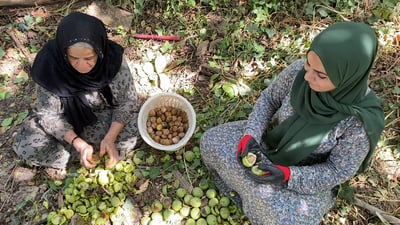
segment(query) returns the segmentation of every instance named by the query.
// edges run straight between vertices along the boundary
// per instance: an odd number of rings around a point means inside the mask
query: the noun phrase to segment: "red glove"
[[[249,170],[247,170],[248,175],[255,181],[258,183],[274,183],[285,182],[289,181],[290,177],[290,168],[285,166],[273,164],[259,164],[258,167],[261,170],[265,172],[261,175],[257,175],[252,172]]]
[[[244,157],[250,152],[252,152],[257,155],[260,154],[261,150],[261,147],[254,138],[250,135],[246,135],[242,137],[242,138],[239,142],[238,146],[237,147],[236,157],[238,162],[241,164],[242,164],[242,157]]]

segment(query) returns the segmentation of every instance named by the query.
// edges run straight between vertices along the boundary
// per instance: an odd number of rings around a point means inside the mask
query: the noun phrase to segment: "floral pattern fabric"
[[[13,146],[14,151],[28,163],[33,165],[57,168],[65,168],[72,155],[76,155],[76,151],[67,143],[63,139],[64,134],[69,130],[74,128],[66,121],[59,97],[36,84],[36,93],[37,97],[34,112],[21,126],[19,131],[16,136]],[[110,126],[113,121],[119,122],[125,125],[118,137],[116,142],[116,146],[122,156],[125,150],[133,149],[136,144],[138,136],[137,121],[139,106],[133,77],[125,60],[124,60],[118,73],[110,84],[113,96],[113,101],[117,106],[112,107],[108,105],[103,97],[96,91],[87,92],[85,96],[93,112],[97,118],[97,122],[92,125],[86,126],[80,136],[86,141],[97,147],[107,132]]]
[[[252,112],[246,121],[231,122],[217,126],[205,132],[201,138],[200,147],[203,160],[209,170],[212,177],[218,182],[222,181],[224,185],[217,185],[224,188],[223,193],[236,192],[240,197],[242,206],[245,213],[254,225],[289,225],[298,224],[311,225],[320,223],[324,215],[335,203],[338,185],[350,179],[356,174],[358,169],[369,150],[368,138],[361,122],[356,118],[351,116],[339,122],[330,132],[319,147],[305,160],[298,165],[290,167],[291,174],[290,179],[287,183],[275,184],[259,184],[250,179],[245,173],[243,167],[236,161],[236,150],[238,142],[244,135],[248,134],[252,136],[260,143],[264,131],[270,127],[274,122],[281,123],[295,112],[290,103],[290,89],[295,77],[304,65],[304,58],[294,62],[280,73],[272,84],[263,91],[255,104]],[[265,156],[264,160],[268,160]]]

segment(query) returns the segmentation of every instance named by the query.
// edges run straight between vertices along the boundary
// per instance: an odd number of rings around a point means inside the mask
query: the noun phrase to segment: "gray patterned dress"
[[[209,170],[212,177],[222,192],[227,193],[234,191],[240,196],[242,206],[245,213],[254,225],[309,225],[318,224],[329,210],[335,203],[338,185],[352,178],[355,174],[369,151],[369,143],[368,138],[361,122],[353,116],[348,117],[337,124],[323,141],[321,145],[300,165],[290,166],[291,174],[290,179],[287,183],[277,184],[259,184],[250,179],[236,160],[236,150],[239,140],[246,134],[252,135],[257,141],[261,142],[262,135],[265,129],[276,119],[279,124],[293,114],[293,109],[290,103],[290,92],[293,81],[298,72],[304,65],[304,58],[296,61],[280,73],[275,81],[261,93],[247,121],[239,121],[223,124],[206,131],[202,137],[200,145],[202,158]]]
[[[63,137],[66,132],[73,128],[66,120],[63,114],[63,109],[59,97],[36,84],[36,91],[37,97],[34,112],[30,117],[25,120],[15,138],[13,148],[16,153],[29,164],[40,166],[56,168],[66,168],[67,164],[72,156],[77,155],[73,147],[64,141]],[[96,123],[85,127],[80,137],[97,147],[108,130],[113,121],[119,122],[125,125],[118,137],[116,143],[116,147],[120,151],[120,155],[125,151],[134,148],[138,137],[137,122],[137,117],[139,106],[137,99],[137,95],[132,74],[125,60],[123,60],[120,70],[113,80],[110,85],[114,99],[112,100],[118,105],[114,108],[110,107],[103,98],[97,91],[93,91],[89,92],[85,95],[92,110],[98,119]]]

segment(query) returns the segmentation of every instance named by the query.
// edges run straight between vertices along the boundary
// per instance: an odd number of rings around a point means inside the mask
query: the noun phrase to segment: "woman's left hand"
[[[251,169],[247,169],[246,172],[249,176],[253,180],[258,183],[276,183],[285,182],[289,181],[290,177],[290,168],[285,166],[273,164],[269,164],[259,163],[258,167],[263,173],[259,175],[256,174],[251,171]]]
[[[100,156],[102,157],[106,152],[109,157],[109,159],[106,163],[106,168],[111,168],[115,166],[119,160],[119,154],[115,146],[115,144],[114,142],[107,139],[103,139],[100,144]]]

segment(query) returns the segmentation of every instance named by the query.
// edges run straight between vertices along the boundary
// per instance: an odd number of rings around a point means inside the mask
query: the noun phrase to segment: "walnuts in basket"
[[[188,119],[187,115],[185,111],[178,108],[173,107],[169,106],[161,106],[153,109],[149,111],[148,118],[146,123],[147,131],[150,136],[154,141],[163,145],[170,145],[178,143],[185,135],[187,131],[189,126]]]

